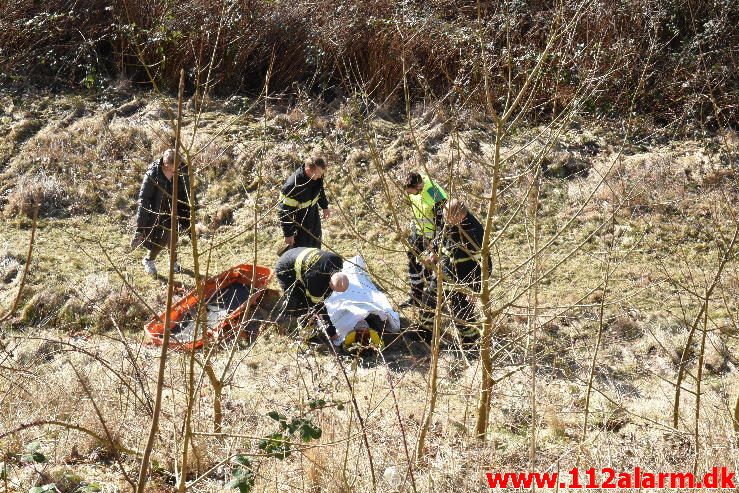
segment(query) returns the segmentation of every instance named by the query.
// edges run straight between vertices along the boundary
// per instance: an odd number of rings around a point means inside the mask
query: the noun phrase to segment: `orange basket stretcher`
[[[233,267],[205,281],[203,292],[203,298],[206,304],[201,314],[206,317],[201,324],[196,324],[200,302],[196,290],[192,290],[173,305],[170,314],[170,329],[169,348],[183,350],[194,350],[200,348],[208,341],[217,341],[238,333],[242,321],[259,302],[273,274],[272,269],[260,265],[242,264]],[[145,327],[146,340],[155,345],[161,346],[164,335],[165,311],[151,320]]]

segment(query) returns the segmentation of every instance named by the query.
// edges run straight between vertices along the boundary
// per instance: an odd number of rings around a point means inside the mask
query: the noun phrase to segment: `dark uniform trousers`
[[[409,238],[410,249],[406,252],[408,259],[408,271],[411,288],[411,297],[416,303],[421,304],[424,296],[423,294],[427,284],[432,277],[433,273],[422,264],[419,260],[420,255],[431,245],[431,238],[428,238],[417,232],[413,232]]]
[[[480,277],[480,266],[475,262],[469,261],[473,265],[461,267],[448,266],[444,269],[446,273],[443,289],[443,300],[448,306],[453,317],[453,322],[463,343],[473,343],[479,339],[479,326],[474,303],[469,300],[467,295],[458,289],[459,284],[471,287],[471,280]],[[432,331],[437,304],[438,281],[435,277],[429,283],[428,287],[423,294],[420,316],[421,324],[425,330]]]
[[[302,222],[295,224],[296,231],[294,247],[300,247],[321,248],[322,242],[322,231],[318,205],[311,205],[305,213]]]
[[[159,216],[163,218],[155,226],[151,228],[143,243],[144,247],[149,250],[149,255],[146,257],[150,260],[155,260],[161,251],[165,249],[169,250],[171,234],[171,222],[169,216]]]

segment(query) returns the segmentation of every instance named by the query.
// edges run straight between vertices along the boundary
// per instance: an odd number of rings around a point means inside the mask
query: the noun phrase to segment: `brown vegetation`
[[[181,66],[186,68],[191,92],[199,81],[224,95],[242,91],[259,92],[270,67],[270,91],[292,91],[297,83],[329,100],[339,94],[369,89],[370,98],[389,108],[403,106],[404,74],[413,100],[440,97],[452,91],[460,105],[484,106],[483,71],[475,61],[484,57],[491,74],[489,90],[505,95],[509,78],[519,87],[546,45],[550,22],[559,8],[558,2],[535,0],[523,2],[396,2],[388,1],[326,0],[321,2],[241,0],[233,2],[194,0],[173,3],[130,0],[100,0],[36,2],[25,0],[0,5],[0,71],[11,81],[96,88],[118,78],[175,88]],[[585,111],[602,115],[625,115],[632,110],[632,93],[622,88],[645,88],[636,97],[636,109],[651,115],[658,124],[698,121],[717,128],[738,120],[737,61],[739,9],[733,1],[695,2],[616,2],[600,0],[590,3],[569,37],[559,40],[551,54],[553,63],[535,88],[529,114],[535,118],[547,118],[570,102],[595,66],[609,71],[598,98],[583,101]],[[564,1],[564,19],[576,17],[579,1]],[[299,120],[298,114],[289,114],[288,120]]]
[[[656,470],[688,469],[696,455],[684,433],[695,405],[690,376],[681,399],[681,430],[669,428],[674,376],[682,364],[694,376],[699,364],[701,333],[688,342],[689,322],[679,316],[683,291],[678,282],[711,260],[718,246],[710,236],[723,234],[732,223],[717,199],[735,194],[729,180],[705,185],[704,174],[727,168],[721,152],[709,153],[723,138],[651,146],[630,156],[620,156],[612,130],[594,127],[587,131],[570,128],[557,138],[549,163],[586,162],[588,172],[542,177],[539,219],[543,243],[595,192],[594,199],[577,218],[577,227],[541,257],[542,269],[592,234],[568,265],[538,283],[541,326],[537,335],[536,414],[531,411],[525,341],[530,317],[524,304],[507,307],[492,340],[498,368],[489,431],[494,443],[482,446],[473,436],[476,399],[480,381],[479,363],[443,348],[438,364],[439,395],[426,434],[422,461],[411,468],[418,491],[454,491],[479,489],[481,468],[527,468],[531,429],[536,426],[537,464],[552,464],[582,438],[580,463],[602,466],[607,448],[623,468],[631,460]],[[130,219],[141,173],[160,149],[161,121],[152,109],[171,102],[149,102],[127,117],[101,124],[94,105],[68,129],[51,131],[67,112],[48,113],[48,125],[23,143],[10,158],[3,186],[16,198],[31,180],[11,173],[40,166],[77,188],[90,184],[75,171],[82,170],[113,189],[99,192],[101,207],[79,216],[42,218],[41,245],[30,271],[29,287],[14,325],[29,332],[6,332],[4,340],[14,355],[2,363],[23,378],[0,386],[14,408],[0,407],[4,424],[1,433],[51,417],[60,423],[36,425],[0,440],[14,481],[22,485],[54,482],[60,489],[90,481],[125,487],[120,467],[110,468],[118,453],[129,476],[134,477],[147,431],[157,358],[154,350],[138,346],[141,326],[150,315],[133,290],[158,310],[165,304],[161,284],[141,278],[138,253],[127,252]],[[221,389],[222,430],[234,438],[211,437],[215,397],[206,377],[197,391],[188,467],[203,489],[221,489],[232,477],[229,468],[218,465],[236,451],[255,454],[258,440],[239,437],[265,435],[274,425],[265,412],[308,413],[306,402],[317,396],[344,404],[315,413],[323,434],[320,448],[307,444],[289,460],[261,459],[255,484],[268,490],[277,478],[298,489],[340,491],[372,488],[365,445],[349,399],[355,394],[366,425],[379,491],[412,490],[404,439],[412,451],[426,416],[418,404],[427,386],[429,349],[412,339],[389,347],[384,354],[389,364],[367,355],[344,363],[353,389],[346,388],[337,359],[323,351],[292,351],[293,341],[268,331],[251,344],[240,341],[209,356],[219,375],[233,349],[233,367]],[[341,252],[367,251],[377,279],[397,301],[404,293],[402,238],[388,219],[403,206],[383,199],[380,168],[390,180],[415,166],[416,151],[405,127],[373,116],[365,125],[378,130],[372,140],[361,138],[359,116],[348,126],[306,127],[302,120],[254,115],[228,128],[229,113],[214,99],[199,128],[196,148],[216,138],[195,160],[201,200],[198,217],[206,246],[225,241],[228,247],[213,250],[208,272],[251,258],[253,210],[266,216],[259,224],[260,263],[273,263],[277,223],[271,204],[282,177],[314,149],[318,138],[334,143],[328,185],[337,216],[326,225],[327,245]],[[732,311],[720,305],[736,299],[736,267],[733,263],[712,301],[711,321],[703,349],[704,387],[700,429],[714,444],[699,455],[709,465],[726,456],[732,422],[724,403],[737,376]],[[460,171],[445,185],[464,192],[477,215],[485,201],[484,160],[490,158],[492,136],[476,123],[433,122],[434,111],[422,112],[412,122],[421,141],[440,141],[429,149],[428,171],[446,179],[450,164]],[[526,260],[527,219],[516,218],[517,205],[529,195],[531,163],[544,143],[537,141],[538,129],[523,129],[502,152],[508,159],[498,222],[513,221],[496,241],[495,280]],[[187,355],[173,355],[165,388],[162,428],[153,454],[151,487],[165,490],[179,467],[182,417],[170,409],[185,409]],[[64,467],[58,458],[39,475],[16,456],[40,433],[44,452],[54,448],[71,461]],[[9,282],[0,288],[12,296],[25,243],[12,240],[5,255]],[[603,342],[596,358],[590,400],[586,406],[588,365],[593,356],[599,304],[604,303]],[[618,269],[605,296],[599,284],[603,248],[609,244]],[[491,293],[497,303],[522,287],[521,276],[513,276]],[[71,365],[85,373],[103,422],[80,387]],[[26,222],[8,222],[3,232],[27,239]],[[331,122],[351,110],[305,114]],[[97,242],[101,237],[123,278],[108,264]],[[372,145],[398,157],[376,164]],[[455,138],[461,138],[468,157],[457,162]],[[13,197],[4,206],[6,216],[21,214]],[[689,295],[683,302],[687,316],[696,311]],[[532,142],[525,153],[519,152],[518,142]],[[615,225],[606,221],[611,210],[617,210]],[[590,417],[586,430],[581,422],[587,407]],[[691,252],[676,253],[673,245],[683,245]],[[185,137],[195,128],[194,122],[185,126]],[[184,247],[182,263],[191,265]]]
[[[277,2],[113,3],[107,13],[119,22],[96,28],[94,15],[75,26],[94,34],[74,57],[95,56],[73,68],[65,45],[78,35],[65,28],[55,39],[38,30],[73,22],[78,10],[101,8],[92,0],[55,12],[56,0],[42,13],[32,2],[21,2],[0,35],[2,63],[32,63],[41,47],[59,50],[54,74],[39,62],[29,69],[36,81],[76,79],[93,90],[106,75],[124,78],[88,97],[0,92],[0,207],[8,220],[0,224],[4,252],[0,301],[19,300],[23,309],[0,329],[0,473],[8,490],[55,483],[57,491],[87,489],[89,480],[141,491],[241,489],[319,491],[478,491],[485,471],[554,469],[582,466],[701,471],[737,454],[731,410],[737,386],[737,291],[736,136],[723,119],[733,111],[731,77],[710,79],[733,62],[725,46],[704,53],[706,31],[734,34],[723,22],[735,15],[730,4],[645,5],[642,13],[600,1],[443,3],[337,2],[324,5]],[[140,344],[142,323],[206,277],[243,261],[273,266],[281,234],[275,209],[281,180],[315,151],[328,156],[327,192],[334,215],[324,225],[324,247],[346,256],[362,253],[376,282],[396,303],[407,294],[404,246],[409,213],[399,182],[408,171],[423,169],[468,206],[485,224],[483,282],[473,296],[480,311],[481,345],[472,352],[459,352],[441,288],[437,293],[433,351],[417,337],[418,312],[403,311],[407,331],[381,353],[345,354],[291,339],[275,330],[265,305],[245,325],[262,331],[257,337],[214,341],[196,354],[171,353]],[[180,141],[193,189],[193,228],[182,238],[176,256],[187,271],[155,279],[142,275],[140,249],[129,248],[136,194],[147,164]],[[167,87],[175,71],[192,64],[190,84],[199,84],[186,108],[160,93],[133,96],[128,78]],[[671,80],[654,72],[687,69],[698,79],[715,81],[697,99],[684,92],[687,75]],[[252,101],[240,94],[221,100],[214,93],[260,88],[265,90]],[[27,247],[28,290],[17,281],[21,254]],[[28,206],[45,208],[28,235]],[[701,133],[687,121],[722,126],[720,133]],[[587,119],[594,114],[629,115],[617,123]],[[673,142],[676,128],[702,138]],[[25,44],[16,36],[25,21],[30,34]]]

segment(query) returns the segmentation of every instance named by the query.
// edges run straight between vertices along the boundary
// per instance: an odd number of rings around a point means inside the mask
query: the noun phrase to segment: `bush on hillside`
[[[485,2],[448,0],[394,2],[389,0],[323,0],[319,2],[275,0],[185,0],[181,2],[146,2],[139,0],[20,0],[0,5],[0,73],[14,81],[93,88],[114,77],[156,83],[158,87],[175,89],[181,67],[187,71],[189,91],[208,77],[216,93],[261,90],[268,73],[270,91],[292,91],[297,83],[327,97],[363,90],[376,101],[402,108],[405,72],[410,97],[417,99],[442,96],[451,91],[458,100],[483,108],[488,102],[483,91],[486,73],[492,104],[500,104],[509,78],[519,87],[545,47],[559,3],[548,0]],[[719,127],[739,120],[737,51],[739,46],[739,4],[732,0],[693,2],[639,0],[628,2],[565,0],[561,22],[577,19],[568,35],[556,40],[532,99],[531,117],[547,118],[567,105],[592,76],[605,75],[597,84],[597,93],[584,100],[584,111],[628,115],[633,108],[654,115],[656,123],[695,120]]]

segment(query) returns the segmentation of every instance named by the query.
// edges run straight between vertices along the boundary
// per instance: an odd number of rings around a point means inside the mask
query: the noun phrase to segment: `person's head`
[[[457,225],[464,219],[467,214],[468,210],[465,204],[461,200],[454,198],[456,199],[451,199],[445,204],[444,209],[444,216],[445,222],[451,225]]]
[[[329,286],[333,291],[341,293],[347,291],[349,284],[349,280],[346,274],[341,272],[337,272],[331,275]]]
[[[306,175],[312,180],[318,180],[322,178],[326,170],[327,165],[324,157],[316,154],[312,156],[307,160],[305,161],[304,168]]]
[[[162,166],[164,171],[171,174],[174,170],[175,160],[175,150],[170,148],[170,149],[165,150],[162,156]]]
[[[415,195],[420,193],[423,189],[423,178],[419,173],[415,172],[411,172],[407,175],[406,180],[404,185],[406,193],[410,195]]]

